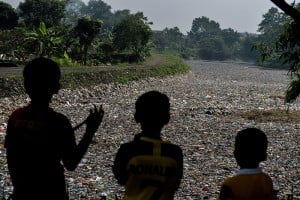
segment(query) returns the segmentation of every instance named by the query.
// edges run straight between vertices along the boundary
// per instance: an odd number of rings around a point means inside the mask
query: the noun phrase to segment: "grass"
[[[246,119],[250,120],[254,120],[258,122],[275,122],[290,123],[299,124],[300,122],[300,111],[298,110],[285,110],[279,109],[265,110],[261,110],[255,109],[246,112],[237,114],[239,116]]]
[[[189,70],[189,66],[183,61],[179,57],[167,55],[162,55],[154,54],[145,61],[146,62],[135,64],[122,64],[114,66],[104,66],[82,67],[62,67],[62,77],[61,82],[62,88],[68,88],[87,87],[101,83],[110,83],[112,82],[125,83],[149,77],[162,77],[186,72]],[[17,74],[13,75],[0,75],[0,98],[19,95],[24,94],[23,83],[23,79],[21,74]]]
[[[170,75],[178,74],[187,72],[190,67],[179,58],[174,56],[158,55],[156,54],[149,58],[143,63],[137,64],[124,64],[113,66],[85,67],[84,70],[80,68],[72,68],[71,70],[67,70],[63,71],[62,83],[63,87],[72,88],[80,86],[87,86],[94,85],[100,83],[108,83],[112,82],[125,83],[149,77],[162,77]]]

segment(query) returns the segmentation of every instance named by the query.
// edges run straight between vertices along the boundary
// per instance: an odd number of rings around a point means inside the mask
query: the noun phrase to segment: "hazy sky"
[[[262,15],[266,13],[271,7],[277,7],[269,0],[102,0],[112,7],[112,11],[126,9],[128,9],[134,13],[138,11],[142,11],[149,21],[153,22],[152,29],[157,30],[161,30],[166,27],[171,28],[177,26],[184,34],[191,29],[192,22],[194,18],[205,16],[212,20],[214,20],[220,24],[222,29],[230,27],[237,31],[254,33],[258,30],[258,25],[262,19]],[[16,7],[21,0],[3,0],[9,3]],[[292,0],[288,0],[287,2],[293,2]],[[84,2],[88,2],[88,0],[83,0]],[[296,0],[298,4],[300,0]]]

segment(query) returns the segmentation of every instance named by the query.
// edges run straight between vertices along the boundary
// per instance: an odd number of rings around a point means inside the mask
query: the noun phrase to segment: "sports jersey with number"
[[[115,176],[120,184],[125,186],[125,192],[124,199],[129,200],[170,200],[174,198],[174,195],[180,184],[182,176],[182,168],[183,159],[182,152],[179,146],[157,139],[146,137],[136,137],[134,141],[121,145],[116,157],[113,168]]]
[[[219,200],[273,200],[277,199],[273,188],[273,184],[271,178],[267,174],[263,173],[259,167],[255,169],[241,169],[236,176],[231,177],[226,179],[222,185],[220,193]]]

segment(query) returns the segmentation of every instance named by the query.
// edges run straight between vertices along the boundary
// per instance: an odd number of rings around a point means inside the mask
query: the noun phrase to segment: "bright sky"
[[[157,30],[161,30],[167,27],[172,28],[176,26],[179,27],[180,31],[185,34],[186,32],[190,31],[193,19],[204,16],[219,23],[222,29],[231,28],[239,32],[243,32],[256,33],[258,26],[262,19],[262,15],[266,13],[271,7],[277,7],[269,0],[102,0],[112,7],[112,11],[119,10],[128,9],[133,13],[140,11],[147,17],[149,21],[153,22],[152,29]],[[21,0],[3,0],[16,7]],[[286,0],[290,3],[294,0]],[[88,2],[88,0],[83,0],[84,2]],[[296,0],[298,4],[300,0]]]

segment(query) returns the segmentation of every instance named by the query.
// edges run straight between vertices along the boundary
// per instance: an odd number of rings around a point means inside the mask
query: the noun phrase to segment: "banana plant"
[[[55,54],[58,48],[58,47],[62,42],[62,38],[57,35],[55,31],[51,29],[47,29],[45,23],[41,22],[38,29],[26,33],[25,38],[25,42],[27,47],[32,50],[36,55],[37,56],[45,56],[50,57],[54,54]]]

